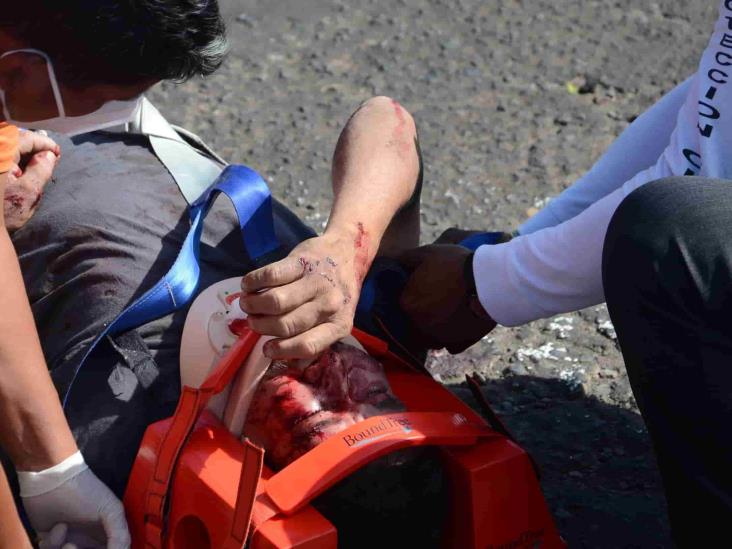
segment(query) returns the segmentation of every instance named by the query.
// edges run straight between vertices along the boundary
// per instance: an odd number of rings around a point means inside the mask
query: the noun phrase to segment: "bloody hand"
[[[294,249],[288,258],[248,274],[242,281],[241,307],[249,316],[249,324],[257,333],[277,337],[265,346],[265,354],[274,359],[314,358],[335,342],[350,334],[362,283],[368,267],[367,235],[361,230],[355,235],[331,232],[304,242]]]
[[[22,131],[20,135],[19,151],[16,159],[19,165],[17,169],[6,174],[4,194],[4,222],[9,232],[13,232],[25,225],[35,212],[41,200],[45,186],[51,180],[53,172],[60,156],[60,148],[52,139],[40,133],[29,131]]]

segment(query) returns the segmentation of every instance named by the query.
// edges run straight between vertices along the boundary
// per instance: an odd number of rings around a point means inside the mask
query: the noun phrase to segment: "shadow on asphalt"
[[[670,536],[662,487],[649,439],[640,415],[629,410],[607,404],[587,395],[580,389],[573,389],[560,380],[525,376],[512,376],[502,379],[485,381],[483,392],[500,418],[522,447],[532,455],[540,468],[542,488],[560,530],[570,548],[673,547]],[[464,383],[447,387],[478,411],[477,403]]]

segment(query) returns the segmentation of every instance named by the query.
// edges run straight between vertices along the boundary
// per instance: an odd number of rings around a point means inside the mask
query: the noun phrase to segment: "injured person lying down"
[[[365,419],[405,411],[405,406],[393,392],[381,363],[369,355],[354,337],[349,336],[334,344],[315,361],[272,361],[262,352],[270,337],[261,337],[225,392],[215,397],[208,405],[234,436],[247,438],[265,450],[265,462],[273,471],[279,471],[331,437]],[[401,547],[438,547],[446,511],[447,489],[443,482],[443,469],[438,448],[421,447],[404,449],[381,457],[347,477],[316,499],[313,504],[338,530],[339,547],[346,549]],[[208,288],[194,301],[187,316],[180,349],[181,382],[184,386],[199,387],[229,349],[248,328],[248,322],[238,303],[241,279],[228,279]]]
[[[367,418],[405,410],[404,405],[392,392],[381,364],[365,352],[353,338],[335,344],[315,361],[272,362],[259,383],[248,407],[243,433],[265,450],[265,460],[272,469],[279,470],[332,436]],[[411,448],[385,456],[363,468],[338,484],[315,501],[313,505],[336,526],[341,548],[382,547],[435,547],[439,545],[440,527],[444,513],[444,500],[441,466],[436,448]]]
[[[404,411],[404,407],[391,391],[381,365],[362,350],[339,341],[318,359],[309,364],[290,363],[278,361],[272,363],[258,387],[247,415],[245,429],[247,436],[266,450],[269,464],[279,470],[330,437],[367,418],[392,412]]]

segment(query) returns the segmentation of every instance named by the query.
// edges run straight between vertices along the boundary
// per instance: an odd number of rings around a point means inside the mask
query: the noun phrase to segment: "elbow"
[[[412,115],[397,99],[387,96],[374,96],[360,105],[360,110],[385,118],[395,120],[398,125],[416,138],[417,134],[416,123]]]

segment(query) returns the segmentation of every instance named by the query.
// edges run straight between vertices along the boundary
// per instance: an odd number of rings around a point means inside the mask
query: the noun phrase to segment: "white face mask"
[[[31,49],[19,49],[6,52],[0,56],[1,59],[10,55],[20,53],[27,53],[39,55],[46,61],[49,79],[59,115],[56,117],[45,120],[31,121],[24,121],[13,119],[9,110],[4,90],[0,89],[0,100],[2,104],[5,121],[13,125],[31,129],[41,129],[73,136],[124,124],[132,120],[139,110],[141,103],[141,97],[126,101],[109,101],[96,111],[86,115],[73,117],[67,116],[60,91],[51,60],[47,54],[39,50]]]

